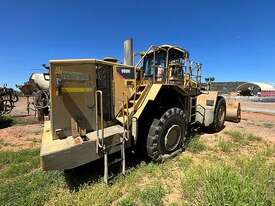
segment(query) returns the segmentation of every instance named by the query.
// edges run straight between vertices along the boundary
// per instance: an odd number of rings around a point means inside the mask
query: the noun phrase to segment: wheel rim
[[[171,151],[175,149],[178,145],[180,141],[181,137],[181,127],[179,125],[175,125],[175,124],[173,125],[168,129],[166,134],[165,137],[165,146],[166,150]]]

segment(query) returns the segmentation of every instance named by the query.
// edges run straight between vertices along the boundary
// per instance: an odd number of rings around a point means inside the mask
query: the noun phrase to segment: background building
[[[270,97],[275,97],[275,89],[274,85],[266,83],[256,82],[212,82],[211,86],[211,90],[216,90],[224,94],[228,94],[232,92],[236,92],[241,96],[251,96]]]

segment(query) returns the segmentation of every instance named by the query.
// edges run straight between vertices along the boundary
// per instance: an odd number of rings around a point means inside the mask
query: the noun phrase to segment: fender
[[[196,110],[197,110],[196,117],[196,121],[203,125],[204,126],[208,126],[213,123],[214,117],[214,113],[216,104],[218,97],[218,92],[216,91],[208,91],[208,92],[201,94],[197,97],[197,101]]]

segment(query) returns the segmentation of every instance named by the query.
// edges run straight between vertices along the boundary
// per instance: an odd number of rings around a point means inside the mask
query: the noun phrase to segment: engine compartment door
[[[94,98],[96,87],[96,65],[93,63],[82,63],[70,61],[66,63],[62,62],[61,63],[57,62],[51,63],[50,72],[50,87],[51,109],[51,128],[54,139],[68,137],[66,136],[77,135],[95,130],[95,105]]]

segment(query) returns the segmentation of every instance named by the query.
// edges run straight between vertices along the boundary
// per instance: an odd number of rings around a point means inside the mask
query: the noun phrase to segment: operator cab
[[[143,67],[144,76],[146,79],[161,83],[165,82],[169,82],[169,80],[175,79],[182,80],[186,71],[188,67],[188,63],[190,62],[189,57],[189,52],[181,48],[176,46],[166,45],[162,45],[160,46],[154,46],[144,57],[143,64],[142,69]]]

